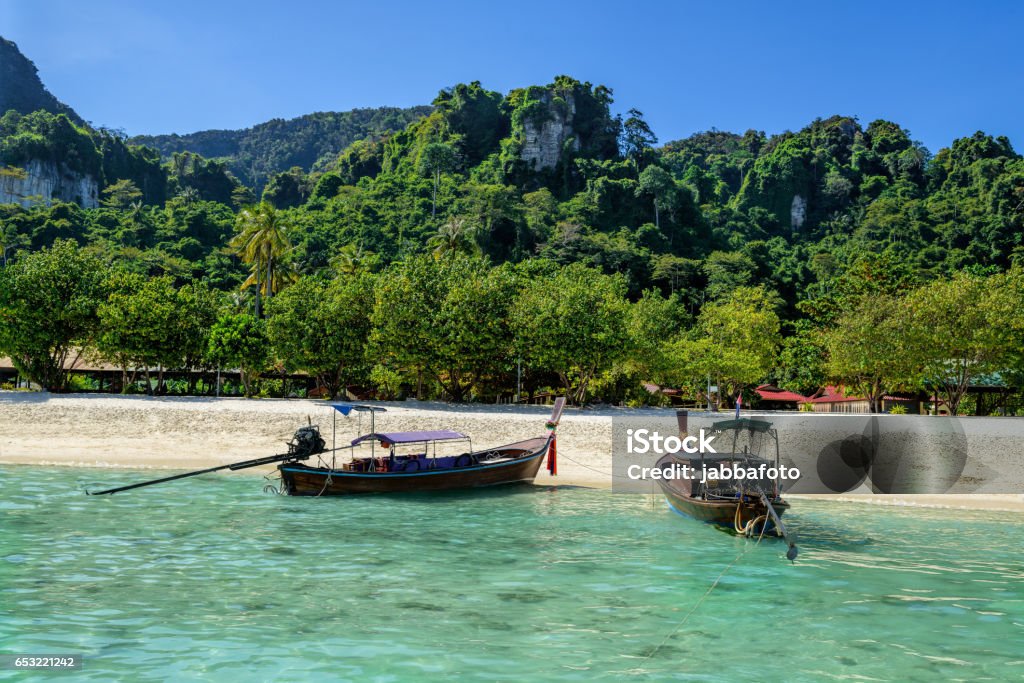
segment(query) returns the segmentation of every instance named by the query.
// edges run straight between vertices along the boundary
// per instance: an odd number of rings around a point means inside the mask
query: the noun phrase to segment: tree
[[[922,369],[924,381],[943,395],[952,415],[957,415],[963,398],[975,378],[986,374],[1004,371],[1010,366],[1016,339],[1013,313],[1020,296],[997,279],[957,273],[950,280],[931,283],[912,292],[907,300],[910,318],[910,331],[904,343],[911,346]]]
[[[450,145],[435,142],[426,145],[421,152],[419,160],[419,173],[432,177],[433,181],[432,206],[431,218],[436,218],[437,194],[440,182],[441,174],[454,170],[456,161],[455,150]]]
[[[701,269],[701,262],[694,259],[689,259],[668,254],[659,254],[652,257],[652,270],[651,277],[654,282],[667,282],[669,286],[669,292],[674,293],[682,288],[684,284],[690,284]]]
[[[665,170],[659,166],[651,165],[644,169],[640,174],[636,192],[636,196],[648,196],[653,198],[653,203],[655,219],[655,225],[660,231],[660,209],[664,207],[669,200],[671,192],[675,189],[675,183],[671,175]]]
[[[828,378],[825,371],[826,353],[822,331],[814,327],[809,320],[803,319],[795,322],[783,341],[779,357],[779,364],[775,372],[777,384],[782,388],[807,395],[824,386]]]
[[[913,354],[907,345],[908,333],[908,307],[903,299],[895,295],[875,294],[853,301],[847,310],[838,316],[831,328],[825,331],[824,339],[828,355],[826,374],[833,380],[866,397],[872,413],[880,412],[882,396],[905,386],[918,386],[920,374]]]
[[[752,279],[757,266],[748,255],[738,252],[729,252],[715,251],[710,254],[703,264],[703,269],[707,277],[707,286],[706,291],[709,300],[713,301],[725,298],[738,288],[748,285]]]
[[[253,285],[256,289],[255,316],[261,318],[261,295],[268,300],[295,278],[287,260],[291,247],[282,215],[269,202],[261,202],[257,207],[241,210],[237,220],[237,233],[229,244],[242,261],[250,265],[250,275],[242,285],[242,290]]]
[[[640,163],[643,158],[658,140],[649,125],[645,120],[642,112],[634,108],[628,111],[628,116],[622,125],[622,132],[621,145],[624,156],[633,162],[635,171],[639,176],[640,170]]]
[[[218,367],[230,369],[239,368],[246,398],[252,397],[253,383],[268,365],[270,354],[270,347],[266,332],[266,321],[245,313],[224,313],[219,317],[210,330],[207,351],[207,357],[210,362]]]
[[[306,202],[313,190],[310,180],[301,167],[292,167],[288,171],[274,175],[265,188],[262,196],[262,200],[274,206],[285,209],[297,207]]]
[[[102,203],[108,207],[121,210],[125,210],[130,208],[132,204],[137,202],[144,196],[140,189],[131,180],[125,179],[120,179],[103,190],[104,199]]]
[[[641,381],[661,380],[669,370],[669,362],[666,356],[667,341],[678,335],[683,328],[691,322],[677,296],[663,297],[655,290],[649,290],[644,292],[639,300],[630,305],[627,318],[629,341],[628,346],[629,352],[624,363],[639,373]]]
[[[436,234],[427,240],[427,247],[431,249],[434,257],[439,259],[458,254],[473,255],[479,255],[480,251],[479,246],[474,237],[474,231],[465,218],[461,217],[451,217],[445,223],[441,225]]]
[[[373,331],[371,337],[374,358],[382,365],[405,372],[407,376],[426,377],[437,383],[448,397],[455,401],[461,401],[486,379],[495,377],[508,364],[511,341],[508,311],[517,281],[510,266],[491,269],[483,259],[456,255],[442,260],[425,257],[411,258],[387,271],[378,281],[376,304],[372,318]]]
[[[719,387],[719,396],[734,397],[747,386],[762,381],[775,365],[780,341],[780,320],[775,312],[776,296],[762,287],[739,287],[731,292],[726,299],[705,305],[698,318],[696,326],[688,333],[670,342],[666,352],[674,365],[671,374],[678,384],[688,387],[695,391],[703,387],[709,379]]]
[[[70,240],[57,240],[51,248],[29,254],[0,270],[0,352],[10,357],[16,369],[30,380],[50,391],[65,391],[68,379],[65,368],[74,363],[85,348],[91,344],[98,327],[97,309],[104,298],[103,264],[99,259],[83,250]]]
[[[609,368],[628,351],[626,284],[622,276],[608,276],[579,264],[572,264],[549,276],[530,278],[514,301],[511,313],[512,327],[515,331],[515,348],[525,364],[533,369],[553,372],[559,377],[570,402],[579,405],[585,402],[589,384],[597,374]]]
[[[268,305],[267,335],[276,353],[290,372],[301,371],[315,377],[319,386],[326,388],[332,398],[343,394],[345,386],[367,376],[366,353],[367,341],[371,331],[370,318],[374,303],[374,277],[366,272],[327,282],[310,277],[301,278]]]
[[[215,318],[214,304],[211,293],[204,285],[188,285],[179,289],[175,287],[173,278],[167,276],[147,278],[132,274],[116,274],[108,282],[109,296],[98,308],[101,330],[95,345],[101,357],[111,360],[121,367],[123,380],[127,380],[129,369],[142,368],[147,380],[147,392],[152,394],[151,368],[157,368],[156,393],[164,393],[164,370],[199,365],[207,344],[206,335]]]
[[[349,243],[341,247],[335,255],[330,260],[330,266],[339,276],[346,276],[364,272],[372,272],[379,264],[379,258],[377,254],[353,243]]]

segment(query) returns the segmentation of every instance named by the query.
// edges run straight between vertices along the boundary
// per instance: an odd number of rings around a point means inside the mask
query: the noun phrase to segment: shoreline
[[[177,470],[196,470],[278,453],[297,427],[310,422],[321,425],[321,431],[330,448],[332,427],[337,424],[337,444],[369,431],[369,419],[352,412],[348,418],[336,413],[326,401],[302,399],[262,399],[137,396],[0,392],[0,465],[126,469],[154,472]],[[377,431],[450,428],[471,436],[474,448],[509,443],[541,434],[551,407],[480,404],[459,405],[412,401],[398,402],[366,402],[386,409],[377,419]],[[612,417],[624,415],[667,415],[669,409],[567,408],[558,432],[558,477],[552,477],[544,470],[538,473],[535,486],[575,486],[611,490]],[[1024,494],[793,494],[792,500],[821,500],[869,505],[1024,512]],[[263,476],[276,470],[274,464],[233,473]]]

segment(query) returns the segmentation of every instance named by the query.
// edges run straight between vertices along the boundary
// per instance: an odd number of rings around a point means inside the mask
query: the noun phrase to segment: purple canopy
[[[354,446],[366,440],[375,440],[395,444],[462,439],[469,438],[462,434],[451,430],[436,430],[434,431],[415,431],[384,433],[375,433],[364,435],[352,440],[351,444]]]

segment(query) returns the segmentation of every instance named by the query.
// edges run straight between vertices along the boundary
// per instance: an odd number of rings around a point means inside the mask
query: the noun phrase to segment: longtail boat
[[[747,536],[775,535],[785,537],[791,546],[787,557],[794,559],[797,553],[796,547],[789,537],[780,517],[791,507],[782,497],[780,456],[777,433],[770,422],[746,418],[713,422],[711,430],[721,443],[731,439],[731,452],[685,455],[670,453],[661,457],[655,466],[663,471],[663,476],[657,480],[670,508],[681,515],[731,529],[736,533]],[[680,472],[683,466],[701,475],[690,478],[665,473],[671,469]],[[738,478],[728,475],[740,467],[746,473],[755,472],[759,476]],[[680,432],[686,432],[686,413],[679,411]],[[763,450],[774,445],[774,460],[762,455]],[[704,473],[726,475],[704,477]],[[767,476],[774,472],[776,477]]]
[[[343,404],[333,404],[334,426],[330,450],[317,425],[310,423],[298,429],[288,444],[287,452],[240,462],[226,464],[96,491],[84,491],[90,495],[108,495],[224,470],[234,471],[278,463],[282,483],[281,492],[293,495],[343,495],[347,494],[428,491],[481,487],[533,481],[546,454],[550,473],[557,474],[556,433],[566,399],[556,398],[550,420],[546,424],[548,434],[506,445],[482,450],[473,450],[468,436],[449,430],[379,433],[375,431],[375,414],[386,410],[378,406]],[[339,412],[347,416],[352,411],[370,413],[372,431],[355,439],[347,446],[336,447],[336,417]],[[461,442],[469,444],[469,450],[452,455],[444,455],[443,447]],[[351,461],[337,465],[336,453],[349,449],[353,455]],[[369,456],[357,456],[356,449],[368,445],[370,450]],[[303,463],[316,456],[321,466],[310,466]],[[323,458],[331,453],[329,465]]]
[[[476,450],[466,435],[450,430],[391,432],[376,432],[371,421],[371,432],[354,438],[348,447],[332,448],[328,453],[351,448],[352,460],[339,464],[334,456],[329,464],[321,458],[318,466],[296,461],[285,461],[279,465],[282,492],[291,495],[311,496],[368,493],[394,493],[476,488],[534,481],[546,454],[552,475],[557,472],[556,431],[564,406],[564,398],[557,398],[547,424],[548,434],[501,446]],[[375,408],[368,406],[350,406],[351,409],[369,411],[373,420]],[[467,446],[462,452],[448,453],[453,446]],[[367,455],[360,452],[368,446],[371,452]]]

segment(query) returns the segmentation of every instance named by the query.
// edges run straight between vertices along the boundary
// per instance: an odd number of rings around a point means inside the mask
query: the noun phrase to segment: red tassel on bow
[[[556,441],[556,437],[553,435],[548,449],[547,467],[551,476],[557,476],[557,462]]]

